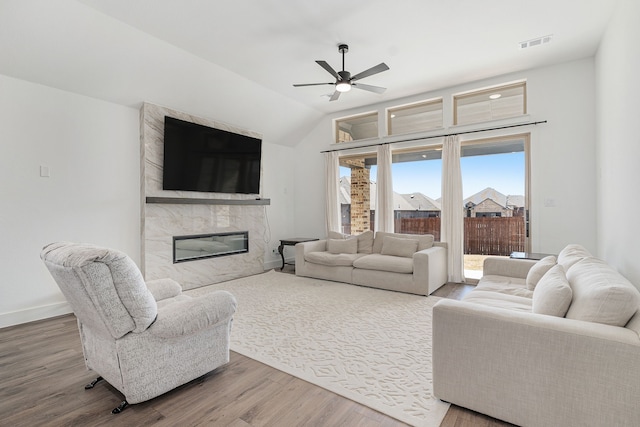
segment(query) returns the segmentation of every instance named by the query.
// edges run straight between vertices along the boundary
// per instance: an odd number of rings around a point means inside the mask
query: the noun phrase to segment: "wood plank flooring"
[[[84,385],[95,379],[95,374],[85,369],[76,320],[72,314],[56,318],[0,329],[0,426],[227,426],[232,427],[293,426],[398,427],[406,424],[345,398],[239,354],[232,352],[230,363],[173,391],[147,402],[129,406],[123,413],[114,416],[109,412],[124,399],[119,392],[102,380],[91,390],[84,390]],[[452,405],[441,426],[446,427],[489,426],[510,426],[504,422]],[[459,299],[473,287],[468,285],[447,284],[437,291],[438,296]]]

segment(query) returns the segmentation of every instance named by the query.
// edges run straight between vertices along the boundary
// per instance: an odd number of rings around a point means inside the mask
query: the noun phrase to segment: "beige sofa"
[[[484,276],[477,285],[462,301],[441,300],[433,308],[433,384],[435,397],[518,425],[531,426],[640,426],[640,317],[640,293],[632,284],[603,261],[593,257],[579,245],[569,245],[557,256],[535,261],[488,258],[484,265]]]
[[[357,236],[347,236],[332,232],[327,239],[296,244],[295,269],[296,275],[348,283],[358,285],[422,295],[429,295],[445,283],[447,279],[447,258],[446,243],[434,242],[433,235],[418,235],[378,232],[368,231]]]

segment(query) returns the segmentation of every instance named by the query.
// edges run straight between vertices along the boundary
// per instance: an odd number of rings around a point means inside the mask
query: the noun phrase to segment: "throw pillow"
[[[566,277],[564,269],[561,265],[557,264],[549,269],[542,277],[537,284],[533,293],[532,302],[532,313],[549,315],[559,317],[564,317],[571,303],[572,297],[572,290]]]
[[[373,244],[372,253],[381,253],[382,245],[383,247],[384,238],[388,236],[396,238],[402,238],[414,240],[418,240],[418,251],[419,251],[433,247],[434,236],[430,234],[419,235],[415,234],[406,234],[383,232],[376,232],[375,238]]]
[[[352,236],[349,235],[334,231],[329,231],[328,236],[329,239],[346,239]]]
[[[418,245],[418,241],[416,240],[402,238],[398,238],[389,236],[385,236],[383,241],[383,245],[381,251],[381,255],[389,255],[401,257],[413,257],[413,254],[417,251]]]
[[[371,254],[374,240],[374,235],[373,231],[369,230],[357,235],[351,235],[339,233],[340,232],[331,231],[327,234],[329,239],[356,239],[358,243],[357,249],[357,253]]]
[[[327,239],[327,249],[329,253],[336,254],[357,254],[357,239]]]
[[[557,260],[555,256],[548,256],[543,258],[533,265],[529,271],[526,278],[526,285],[527,289],[531,290],[535,289],[536,285],[543,276],[555,265]]]

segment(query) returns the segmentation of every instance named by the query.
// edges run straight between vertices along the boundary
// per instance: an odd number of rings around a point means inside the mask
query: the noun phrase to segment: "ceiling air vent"
[[[519,47],[520,49],[524,49],[549,43],[552,39],[552,35],[547,35],[545,36],[544,36],[529,40],[525,41],[519,43]]]

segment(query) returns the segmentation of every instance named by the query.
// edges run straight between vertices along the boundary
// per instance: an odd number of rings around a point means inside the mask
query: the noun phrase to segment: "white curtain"
[[[327,236],[330,231],[342,232],[341,231],[339,195],[339,171],[338,152],[325,152],[325,197],[326,201],[325,206],[326,226]]]
[[[377,190],[375,218],[375,230],[385,232],[394,232],[394,209],[393,202],[392,165],[392,158],[391,149],[389,144],[384,144],[377,147],[377,173],[376,184]]]
[[[463,237],[464,229],[462,180],[460,162],[460,142],[458,136],[446,136],[444,142],[442,157],[442,193],[441,216],[441,241],[446,242],[448,246],[448,282],[464,282],[464,242]]]

